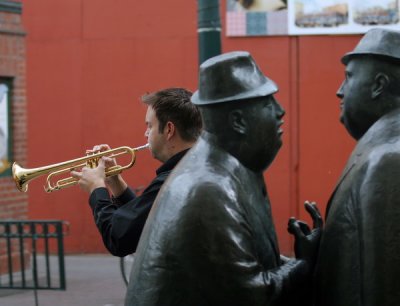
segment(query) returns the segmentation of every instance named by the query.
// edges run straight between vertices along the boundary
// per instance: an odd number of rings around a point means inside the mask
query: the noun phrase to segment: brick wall
[[[26,91],[25,68],[26,64],[25,55],[25,32],[22,23],[21,12],[22,14],[22,3],[19,1],[6,1],[0,0],[0,78],[6,78],[11,82],[10,113],[12,148],[12,159],[18,161],[19,163],[26,164],[26,138],[27,134],[26,125],[27,118],[26,105]],[[0,220],[22,220],[27,219],[28,207],[28,201],[27,194],[19,192],[16,188],[11,176],[0,177]],[[0,271],[4,269],[5,250],[4,239],[0,239]],[[0,227],[0,236],[2,230]]]

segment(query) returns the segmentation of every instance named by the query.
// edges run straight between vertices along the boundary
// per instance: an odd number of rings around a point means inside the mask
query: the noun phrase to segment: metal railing
[[[56,220],[26,220],[20,221],[12,220],[10,221],[0,221],[0,289],[31,289],[35,290],[35,297],[37,301],[37,295],[36,290],[66,290],[66,284],[63,237],[68,231],[68,223]]]

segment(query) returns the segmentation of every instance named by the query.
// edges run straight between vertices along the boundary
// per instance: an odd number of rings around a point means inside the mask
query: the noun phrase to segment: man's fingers
[[[77,179],[80,180],[82,176],[82,174],[83,173],[79,172],[73,170],[71,171],[70,172],[70,173],[72,177]]]
[[[96,145],[91,149],[86,150],[87,155],[89,153],[95,153],[103,151],[110,150],[110,146],[106,144],[99,144],[101,145]]]
[[[315,202],[313,202],[305,201],[304,205],[306,210],[310,215],[313,221],[313,228],[322,228],[323,224],[323,220],[320,213],[318,208]]]
[[[114,158],[111,158],[107,156],[103,156],[102,159],[104,160],[106,167],[110,167],[116,165],[116,162]]]
[[[107,144],[99,144],[101,145],[96,145],[93,147],[93,151],[105,151],[110,149],[110,146]]]
[[[98,165],[102,165],[102,167],[105,163],[105,157],[104,156],[100,158],[98,164]]]
[[[113,161],[113,158],[111,158],[107,156],[103,156],[102,158],[105,162],[109,162]]]
[[[97,168],[98,169],[99,169],[104,172],[106,167],[106,162],[103,156],[102,159],[101,157],[98,163]]]

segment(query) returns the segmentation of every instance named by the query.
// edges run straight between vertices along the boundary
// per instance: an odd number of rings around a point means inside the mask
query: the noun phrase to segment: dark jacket
[[[238,160],[224,151],[210,144],[209,134],[203,133],[197,143],[176,168],[162,188],[150,214],[138,247],[126,297],[125,305],[146,306],[164,306],[213,305],[218,306],[289,305],[285,299],[296,299],[293,289],[304,279],[304,261],[291,260],[281,265],[280,255],[269,203],[262,174],[253,172],[241,165]]]
[[[347,165],[328,204],[325,227],[320,246],[319,259],[317,265],[316,283],[317,289],[317,306],[394,306],[400,305],[400,150],[400,111],[395,111],[379,119],[359,141],[349,160]]]
[[[156,171],[157,176],[142,193],[140,196],[136,196],[134,192],[128,187],[120,197],[111,199],[107,188],[98,188],[93,191],[89,199],[89,203],[93,211],[95,223],[102,237],[105,246],[111,254],[122,257],[135,252],[140,237],[149,212],[158,193],[161,187],[173,169],[183,156],[187,153],[187,149],[173,156]]]

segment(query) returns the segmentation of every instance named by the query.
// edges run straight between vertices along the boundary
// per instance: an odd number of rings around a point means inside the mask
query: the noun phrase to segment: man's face
[[[281,136],[283,132],[281,126],[283,123],[282,117],[284,116],[285,112],[281,105],[275,99],[273,95],[269,95],[256,104],[249,113],[248,121],[250,124],[250,130],[248,136],[250,145],[254,147],[255,157],[253,161],[254,166],[251,167],[257,170],[265,170],[273,160],[278,152],[282,144]]]
[[[149,144],[150,150],[154,158],[162,162],[166,161],[165,153],[166,149],[166,137],[165,133],[159,133],[159,122],[156,116],[154,109],[150,106],[148,106],[146,114],[145,121],[147,128],[145,133],[145,137],[146,137]]]
[[[341,100],[341,111],[340,120],[344,125],[351,136],[357,140],[361,138],[376,120],[380,118],[379,103],[372,99],[372,90],[376,73],[375,67],[376,63],[369,57],[352,58],[348,64],[347,64],[345,72],[345,79],[338,90],[337,95]]]

